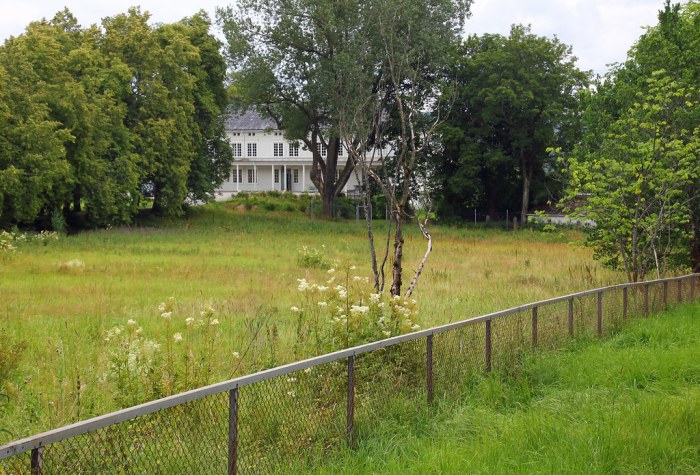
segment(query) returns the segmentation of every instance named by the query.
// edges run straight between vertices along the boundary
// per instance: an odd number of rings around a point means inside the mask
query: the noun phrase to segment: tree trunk
[[[522,196],[521,215],[520,220],[522,225],[526,224],[529,207],[529,197],[533,171],[531,166],[529,167],[523,150],[520,151],[521,165],[521,170],[523,182]]]
[[[700,272],[700,214],[697,210],[691,209],[690,214],[691,235],[690,240],[690,263],[692,272],[696,273]]]
[[[81,195],[80,188],[81,187],[77,186],[74,191],[73,196],[73,210],[76,214],[81,212],[82,211],[81,204]]]
[[[396,228],[394,240],[394,258],[392,270],[392,285],[390,291],[392,296],[401,296],[402,276],[402,260],[404,240],[402,230],[402,217],[400,211],[395,211]]]

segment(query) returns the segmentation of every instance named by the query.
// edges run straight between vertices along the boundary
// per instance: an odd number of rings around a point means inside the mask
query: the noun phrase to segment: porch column
[[[288,190],[287,189],[287,183],[286,179],[287,173],[287,168],[285,163],[283,166],[283,176],[281,179],[281,180],[283,184],[283,191],[290,191]]]
[[[272,190],[276,190],[275,186],[274,177],[275,166],[273,163],[271,166],[271,185],[270,189]]]
[[[257,166],[255,163],[253,167],[254,169],[254,188],[256,192],[258,189],[258,181]]]
[[[302,164],[302,191],[305,191],[306,189],[305,179],[306,175],[305,170],[305,164]]]

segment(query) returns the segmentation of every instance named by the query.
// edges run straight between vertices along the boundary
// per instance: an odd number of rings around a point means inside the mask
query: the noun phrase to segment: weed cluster
[[[42,231],[39,233],[24,233],[14,228],[12,231],[0,231],[0,252],[16,252],[23,244],[32,243],[36,243],[46,245],[51,241],[55,241],[59,239],[60,233],[48,231]]]
[[[197,318],[191,316],[183,319],[173,319],[174,297],[159,305],[158,309],[164,329],[159,336],[147,337],[137,322],[131,319],[124,325],[115,326],[106,332],[104,339],[108,346],[107,355],[110,364],[103,378],[115,387],[114,400],[122,406],[132,405],[208,384],[213,373],[213,357],[219,338],[216,328],[220,323],[213,308],[205,307]]]
[[[298,250],[297,257],[297,264],[303,268],[320,268],[318,269],[328,268],[329,264],[326,258],[326,252],[325,245],[322,245],[320,249],[304,245]]]
[[[334,267],[327,270],[329,277],[322,285],[303,278],[298,280],[298,290],[302,296],[300,304],[291,307],[296,323],[295,356],[301,356],[301,348],[309,344],[316,354],[332,351],[418,330],[421,326],[417,324],[418,310],[417,302],[413,299],[403,299],[398,296],[388,297],[379,293],[374,293],[368,278],[354,275],[355,266],[350,266],[338,272]]]

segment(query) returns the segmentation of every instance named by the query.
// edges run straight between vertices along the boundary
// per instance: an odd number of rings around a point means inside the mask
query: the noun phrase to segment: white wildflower
[[[347,291],[343,290],[339,290],[338,293],[339,298],[344,299],[347,297]]]
[[[319,301],[321,302],[318,302],[318,306],[322,307],[326,307],[327,306],[327,302],[323,301]]]
[[[416,324],[415,324],[410,327],[412,331],[416,331],[420,329],[420,325]]]
[[[287,377],[287,382],[292,383],[296,382],[298,380],[294,377],[289,377],[288,379]]]
[[[231,353],[233,354],[232,355],[234,359],[239,359],[240,357],[240,356],[239,352],[235,351]]]
[[[210,321],[210,325],[214,326],[215,325],[219,325],[219,323],[220,323],[218,319],[214,319]]]
[[[136,325],[136,321],[132,319],[130,319],[127,321],[127,325],[132,326]]]
[[[287,392],[287,395],[291,397],[295,397],[296,395],[296,391],[294,390],[292,390]]]
[[[181,341],[182,341],[183,338],[181,333],[175,333],[173,336],[174,341],[177,343]]]
[[[185,322],[187,326],[191,326],[194,322],[195,321],[194,317],[189,317],[185,319]]]
[[[298,290],[301,292],[303,292],[309,289],[309,285],[306,279],[297,279],[298,283],[299,281]]]
[[[355,267],[354,265],[350,267],[350,270],[355,270],[356,269],[356,265]]]
[[[305,374],[308,374],[312,372],[312,368],[310,367],[308,368],[307,368],[303,370]]]
[[[162,318],[166,320],[170,320],[172,315],[172,312],[163,312],[161,315]]]
[[[358,276],[353,276],[353,281],[358,282],[362,280],[362,277]]]
[[[385,330],[381,332],[387,337],[387,338],[391,336],[391,332],[387,330]]]
[[[335,271],[335,269],[333,268],[329,268],[327,272],[330,274],[334,273]]]
[[[370,295],[370,301],[373,303],[377,303],[380,301],[381,295],[382,294],[377,293],[373,293],[371,294]]]
[[[368,306],[354,305],[352,305],[350,311],[351,314],[361,314],[368,313],[370,309],[369,308]]]
[[[328,288],[329,287],[325,286],[319,285],[317,288],[319,292],[325,292]]]
[[[293,306],[289,309],[293,312],[296,313],[300,312],[300,310],[297,306]]]

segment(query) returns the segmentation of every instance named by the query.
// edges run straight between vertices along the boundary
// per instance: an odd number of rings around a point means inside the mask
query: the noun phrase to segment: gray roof
[[[277,130],[277,126],[272,120],[261,117],[255,110],[250,110],[246,111],[232,111],[226,116],[225,127],[227,131],[258,130],[262,131],[267,129]]]

